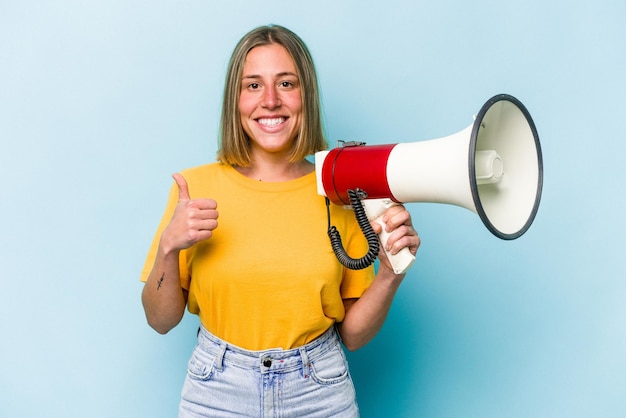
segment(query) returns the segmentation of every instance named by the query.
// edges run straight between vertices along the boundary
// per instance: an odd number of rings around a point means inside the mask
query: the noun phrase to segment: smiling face
[[[243,128],[250,139],[250,146],[253,157],[268,154],[281,157],[288,155],[293,147],[300,128],[302,113],[302,106],[301,87],[294,61],[283,46],[276,44],[254,47],[247,55],[244,65],[239,102],[239,111]]]

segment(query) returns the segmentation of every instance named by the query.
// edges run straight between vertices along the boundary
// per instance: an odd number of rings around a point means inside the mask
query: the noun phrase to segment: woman
[[[148,323],[160,333],[166,333],[180,322],[186,308],[201,318],[198,343],[191,357],[181,399],[179,417],[233,416],[358,417],[354,390],[340,341],[351,351],[368,343],[381,328],[403,275],[395,275],[382,250],[377,274],[372,267],[361,270],[347,270],[338,263],[326,235],[327,219],[325,199],[317,194],[314,167],[305,157],[324,148],[316,73],[309,51],[298,35],[278,25],[256,28],[241,39],[233,52],[227,74],[222,113],[218,162],[176,173],[168,204],[149,253],[141,278],[145,283],[142,299]],[[406,247],[415,255],[420,241],[403,206],[390,207],[383,220],[391,234],[387,244],[393,254]],[[368,247],[351,211],[331,204],[330,214],[350,254],[363,254]]]

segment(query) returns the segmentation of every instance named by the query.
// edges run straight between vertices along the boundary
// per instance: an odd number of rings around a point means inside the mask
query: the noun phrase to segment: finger
[[[213,210],[213,211],[217,209],[217,203],[215,200],[207,198],[197,198],[199,199],[194,199],[194,207],[197,207],[198,209],[205,210]]]
[[[416,231],[411,227],[404,225],[396,229],[389,237],[387,244],[387,251],[390,251],[394,255],[404,248],[409,248],[412,254],[416,254],[421,242],[420,238]]]
[[[402,225],[412,226],[411,217],[409,212],[401,206],[396,206],[386,211],[383,220],[385,224],[385,228],[389,233]]]
[[[377,218],[377,219],[371,221],[370,224],[375,233],[378,235],[382,232],[383,228],[383,221],[381,218]]]
[[[208,231],[212,231],[216,229],[218,225],[217,219],[213,218],[211,219],[205,219],[197,223],[197,231],[199,232]]]
[[[202,226],[208,223],[209,224],[212,222],[216,223],[218,219],[219,215],[216,210],[198,210],[193,216],[193,220],[202,223],[197,227],[200,229],[207,229]]]
[[[180,174],[176,173],[172,175],[172,176],[178,187],[179,195],[179,202],[183,201],[187,201],[190,200],[188,185],[185,178]]]
[[[405,238],[409,237],[410,231],[407,226],[401,225],[390,232],[387,239],[386,248],[387,251],[392,251],[394,254],[405,246],[407,246],[407,241]]]

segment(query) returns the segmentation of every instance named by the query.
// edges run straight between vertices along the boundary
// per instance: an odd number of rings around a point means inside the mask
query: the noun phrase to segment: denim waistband
[[[285,372],[299,369],[308,366],[310,361],[313,361],[340,345],[339,336],[334,326],[328,329],[324,334],[307,344],[293,349],[285,350],[279,348],[255,351],[245,349],[229,343],[212,334],[201,325],[198,334],[198,344],[200,348],[216,356],[215,365],[218,369],[222,369],[223,365],[229,363],[241,367],[256,370],[262,373],[273,372]]]

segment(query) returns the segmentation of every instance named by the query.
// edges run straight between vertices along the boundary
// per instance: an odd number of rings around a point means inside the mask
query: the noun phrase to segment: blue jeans
[[[182,391],[178,418],[221,417],[249,417],[278,418],[291,417],[350,418],[359,416],[354,387],[349,373],[346,359],[337,332],[334,327],[318,338],[305,346],[289,350],[273,349],[261,351],[249,351],[229,344],[211,334],[201,326],[198,336],[198,342],[189,361],[188,371]]]

